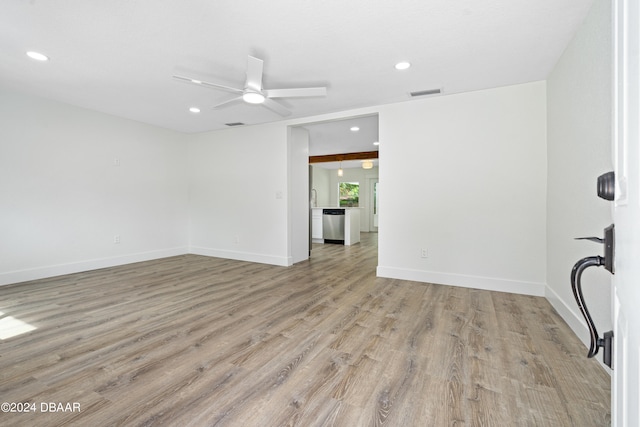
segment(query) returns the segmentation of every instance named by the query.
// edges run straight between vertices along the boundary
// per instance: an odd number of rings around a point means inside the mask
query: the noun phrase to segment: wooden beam
[[[313,156],[309,156],[309,164],[316,163],[333,162],[340,161],[357,160],[378,159],[378,151],[371,151],[367,152],[362,152],[348,153],[336,154]]]

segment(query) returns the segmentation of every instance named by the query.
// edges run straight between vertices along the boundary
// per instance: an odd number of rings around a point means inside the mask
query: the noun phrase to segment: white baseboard
[[[510,280],[506,279],[464,275],[418,270],[379,266],[377,268],[377,276],[391,278],[438,284],[495,291],[506,292],[536,296],[545,296],[545,284],[541,283]]]
[[[294,263],[291,257],[278,257],[259,254],[193,247],[178,247],[166,249],[125,255],[121,256],[80,261],[71,263],[52,265],[15,271],[0,273],[0,286],[64,275],[139,262],[186,254],[190,253],[200,255],[282,266],[290,266]]]
[[[88,260],[81,261],[70,263],[46,266],[30,269],[0,273],[0,285],[4,285],[18,283],[63,275],[122,265],[180,255],[188,254],[187,247],[172,248],[131,254],[121,256]]]
[[[225,250],[199,247],[189,247],[189,253],[193,254],[213,257],[243,261],[282,266],[289,266],[293,265],[292,257],[283,257],[268,255],[246,252]]]

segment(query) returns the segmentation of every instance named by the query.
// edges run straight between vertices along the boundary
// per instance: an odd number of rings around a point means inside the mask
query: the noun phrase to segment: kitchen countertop
[[[338,207],[330,206],[326,206],[324,207],[312,207],[312,209],[363,209],[363,207]]]

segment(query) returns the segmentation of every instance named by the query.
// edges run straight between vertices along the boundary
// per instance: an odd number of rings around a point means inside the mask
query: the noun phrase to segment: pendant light
[[[343,170],[341,165],[341,161],[339,167],[337,174],[340,177],[344,176],[343,175]]]

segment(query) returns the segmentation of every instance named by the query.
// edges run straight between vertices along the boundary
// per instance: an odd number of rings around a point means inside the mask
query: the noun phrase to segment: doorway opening
[[[341,208],[357,210],[360,233],[374,233],[378,231],[379,197],[378,193],[379,159],[378,153],[379,143],[378,114],[372,114],[297,125],[308,133],[309,169],[309,237],[310,257],[313,249],[312,243],[322,244],[323,238],[321,227],[322,221],[322,208]],[[356,239],[364,243],[372,239]]]

